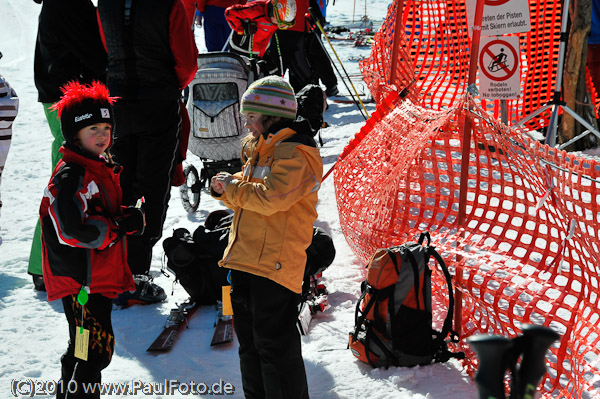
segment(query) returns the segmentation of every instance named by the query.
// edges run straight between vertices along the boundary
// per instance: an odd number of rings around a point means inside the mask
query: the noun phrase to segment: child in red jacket
[[[58,113],[65,142],[60,149],[63,157],[54,170],[40,206],[42,233],[43,276],[49,301],[61,299],[69,326],[70,345],[61,359],[62,367],[57,398],[63,398],[68,391],[69,398],[99,397],[99,391],[96,395],[84,394],[83,384],[101,382],[101,371],[110,363],[114,348],[114,339],[111,322],[112,301],[120,292],[136,289],[127,263],[125,235],[141,233],[145,227],[144,214],[140,207],[122,208],[122,194],[119,182],[120,166],[113,163],[106,151],[112,142],[113,116],[112,104],[116,99],[109,96],[108,89],[98,81],[87,86],[72,81],[62,88],[63,96],[54,106]],[[80,342],[88,349],[77,352]]]
[[[295,24],[296,10],[296,0],[256,0],[249,3],[241,5],[233,5],[225,10],[225,17],[234,32],[229,43],[231,51],[252,58],[263,58],[269,46],[272,37],[277,29],[287,29]]]

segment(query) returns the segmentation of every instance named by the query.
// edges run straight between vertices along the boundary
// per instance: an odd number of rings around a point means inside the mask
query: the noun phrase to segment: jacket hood
[[[268,129],[263,134],[263,138],[267,139],[270,134],[274,134],[278,132],[283,129],[288,128],[293,130],[296,134],[302,137],[295,137],[293,141],[306,145],[316,147],[316,142],[313,137],[314,133],[310,124],[308,120],[301,116],[299,116],[294,120],[283,120],[279,122],[274,124]]]

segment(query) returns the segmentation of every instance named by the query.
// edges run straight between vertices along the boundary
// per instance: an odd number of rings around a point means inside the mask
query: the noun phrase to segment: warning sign
[[[487,36],[502,35],[507,34],[528,32],[531,29],[530,24],[529,0],[485,0],[481,28],[481,36]],[[467,9],[468,23],[471,31],[474,24],[474,16],[476,8],[477,0],[466,0]]]
[[[481,38],[479,58],[479,90],[481,98],[502,99],[515,99],[519,97],[521,89],[520,74],[520,61],[519,38],[510,36],[499,38]]]

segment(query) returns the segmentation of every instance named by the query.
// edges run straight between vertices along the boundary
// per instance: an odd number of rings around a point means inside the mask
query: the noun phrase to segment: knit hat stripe
[[[242,113],[247,112],[253,112],[268,115],[292,119],[296,117],[297,102],[292,88],[287,81],[280,77],[276,76],[267,76],[252,83],[248,88],[242,97],[240,110]]]
[[[253,92],[259,94],[270,96],[283,97],[291,100],[296,99],[294,95],[288,91],[282,88],[274,86],[262,86],[254,89]]]
[[[269,115],[276,116],[284,117],[285,118],[294,119],[296,115],[296,111],[291,109],[288,107],[282,107],[274,106],[270,104],[264,104],[260,102],[255,102],[247,100],[245,101],[241,111],[244,112],[252,112]]]

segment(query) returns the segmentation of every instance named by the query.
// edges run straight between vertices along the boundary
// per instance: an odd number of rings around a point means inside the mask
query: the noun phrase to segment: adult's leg
[[[17,115],[18,111],[19,100],[17,96],[0,74],[0,184],[3,171],[11,143],[12,133],[12,124]],[[2,207],[2,202],[0,198],[0,211]],[[0,236],[0,244],[2,243],[2,239]]]
[[[209,52],[220,51],[222,50],[230,34],[231,30],[224,16],[225,8],[214,6],[207,6],[204,13],[203,23],[204,25],[205,41],[206,47]]]
[[[52,143],[51,155],[52,159],[52,171],[63,156],[59,151],[59,150],[64,140],[58,117],[57,111],[48,109],[54,104],[48,103],[43,103],[44,112],[52,135],[54,139]],[[35,275],[42,276],[42,270],[41,236],[40,223],[38,218],[35,229],[29,258],[28,273],[35,276]],[[40,195],[42,194],[41,187],[40,189]]]
[[[128,236],[128,263],[133,274],[148,274],[152,256],[152,248],[162,235],[162,228],[166,215],[179,140],[181,120],[178,101],[147,101],[125,102],[115,108],[116,127],[114,144],[111,149],[117,162],[123,165],[123,171],[121,175],[121,184],[123,188],[123,202],[127,205],[134,205],[138,198],[144,197],[144,208],[146,220],[146,226],[143,236]]]
[[[334,72],[333,67],[327,54],[323,48],[322,45],[320,32],[314,31],[316,32],[309,32],[305,33],[305,39],[307,50],[307,57],[311,66],[312,66],[316,75],[328,89],[337,86],[337,79]]]
[[[58,385],[64,387],[63,392],[57,392],[57,398],[64,398],[66,393],[68,398],[100,398],[100,394],[97,390],[93,393],[85,393],[83,384],[101,383],[101,372],[110,363],[114,349],[114,337],[111,320],[112,300],[99,294],[91,294],[82,313],[82,306],[77,302],[76,295],[70,295],[62,299],[65,315],[69,324],[69,344],[67,350],[61,359],[61,381]],[[87,361],[74,357],[76,335],[79,334],[81,326],[89,331],[88,356]],[[77,382],[69,384],[70,379]]]
[[[313,83],[318,83],[318,79],[314,74],[305,53],[304,42],[304,32],[290,31],[278,31],[279,40],[285,69],[289,69],[290,82],[295,92],[300,91],[305,85]]]

